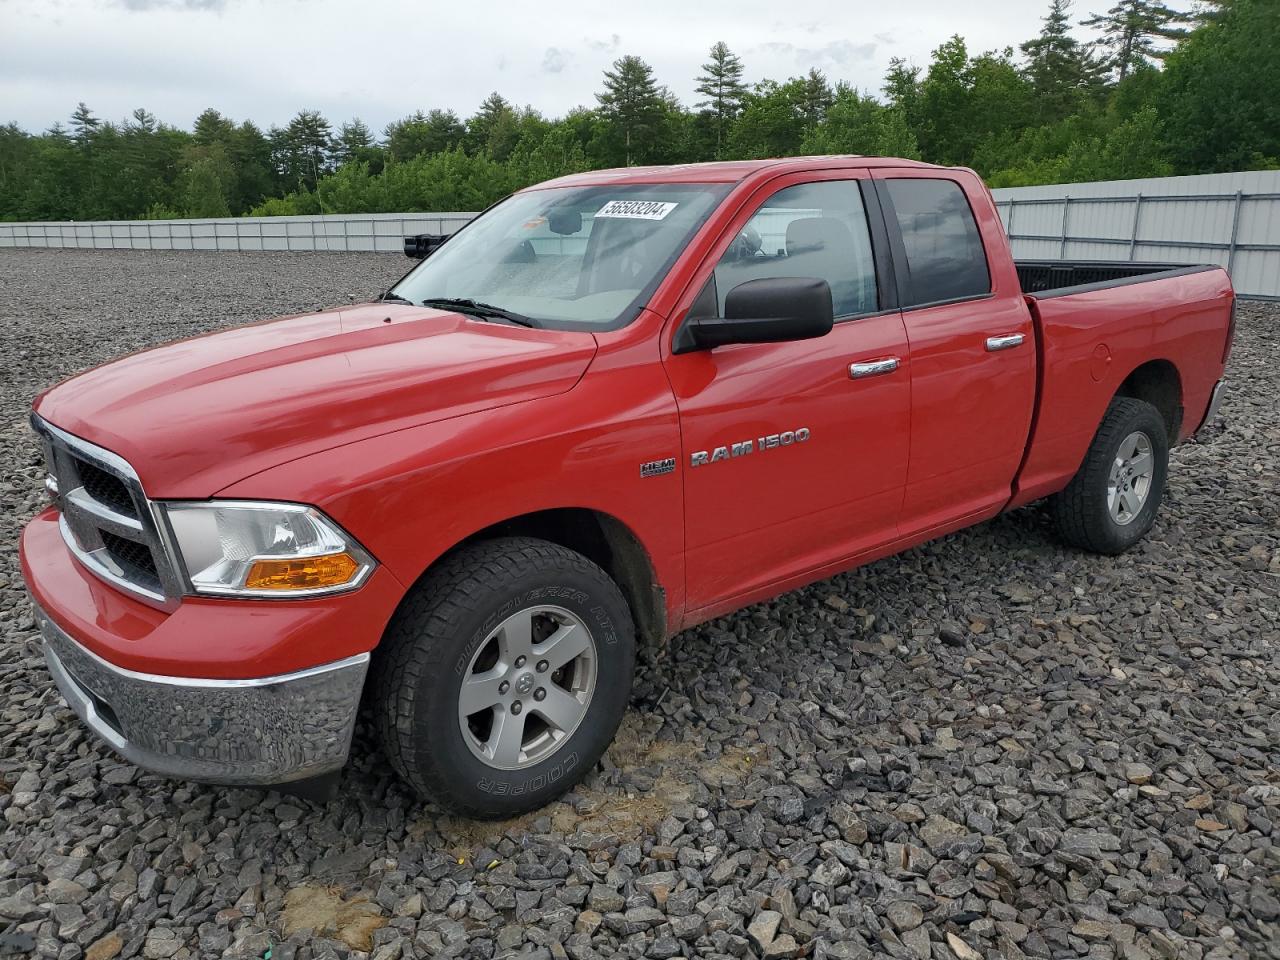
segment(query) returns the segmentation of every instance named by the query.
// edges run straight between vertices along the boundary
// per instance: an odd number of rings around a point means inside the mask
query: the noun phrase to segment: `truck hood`
[[[475,320],[447,311],[380,303],[282,318],[218,332],[137,353],[93,369],[51,388],[36,400],[35,411],[57,427],[118,453],[133,465],[150,497],[205,498],[241,479],[284,462],[378,434],[569,391],[583,375],[597,348],[591,333],[537,330]]]

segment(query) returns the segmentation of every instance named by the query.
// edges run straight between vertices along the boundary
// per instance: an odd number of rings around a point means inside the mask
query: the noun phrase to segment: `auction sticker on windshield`
[[[595,214],[595,218],[619,218],[630,219],[663,220],[678,206],[677,202],[634,200],[610,200]]]

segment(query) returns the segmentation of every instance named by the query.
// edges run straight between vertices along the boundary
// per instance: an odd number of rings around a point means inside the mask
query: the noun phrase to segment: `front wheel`
[[[565,547],[529,538],[504,538],[468,545],[444,560],[415,587],[390,624],[377,655],[373,694],[382,743],[394,767],[421,794],[460,814],[487,819],[509,817],[546,804],[569,789],[591,770],[612,740],[628,702],[635,662],[635,631],[628,606],[614,582],[595,564]]]
[[[1150,530],[1161,502],[1167,477],[1169,450],[1167,430],[1162,416],[1151,404],[1133,398],[1117,397],[1112,401],[1079,470],[1068,486],[1050,500],[1051,512],[1060,535],[1067,543],[1101,554],[1118,554],[1132,546]]]

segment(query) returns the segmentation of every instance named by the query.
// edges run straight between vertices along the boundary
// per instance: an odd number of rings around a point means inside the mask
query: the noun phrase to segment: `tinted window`
[[[826,280],[831,288],[835,316],[845,316],[873,312],[877,309],[876,277],[866,216],[858,184],[852,181],[830,181],[788,187],[769,197],[741,231],[716,267],[715,278],[721,316],[729,290],[738,285],[757,278],[794,277],[814,277]]]
[[[986,294],[991,288],[986,256],[972,212],[961,187],[953,181],[932,179],[893,179],[886,182],[905,248],[908,270],[906,305],[936,302]]]

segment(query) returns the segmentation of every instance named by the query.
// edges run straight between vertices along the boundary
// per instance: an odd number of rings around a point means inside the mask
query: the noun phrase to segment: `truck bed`
[[[1095,289],[1118,286],[1215,269],[1209,265],[1193,265],[1113,261],[1014,260],[1022,291],[1041,299],[1083,292],[1082,288]]]
[[[1178,392],[1169,402],[1178,429],[1169,441],[1181,440],[1200,425],[1223,364],[1233,297],[1227,271],[1217,266],[1186,267],[1146,264],[1016,263],[1019,275],[1055,284],[1075,278],[1078,283],[1027,294],[1035,326],[1041,380],[1032,432],[1013,503],[1018,505],[1059,490],[1080,464],[1110,400],[1136,368],[1153,363],[1167,365],[1178,373]],[[1102,267],[1114,273],[1109,277],[1091,272]],[[1048,267],[1064,269],[1052,275],[1042,272]]]

